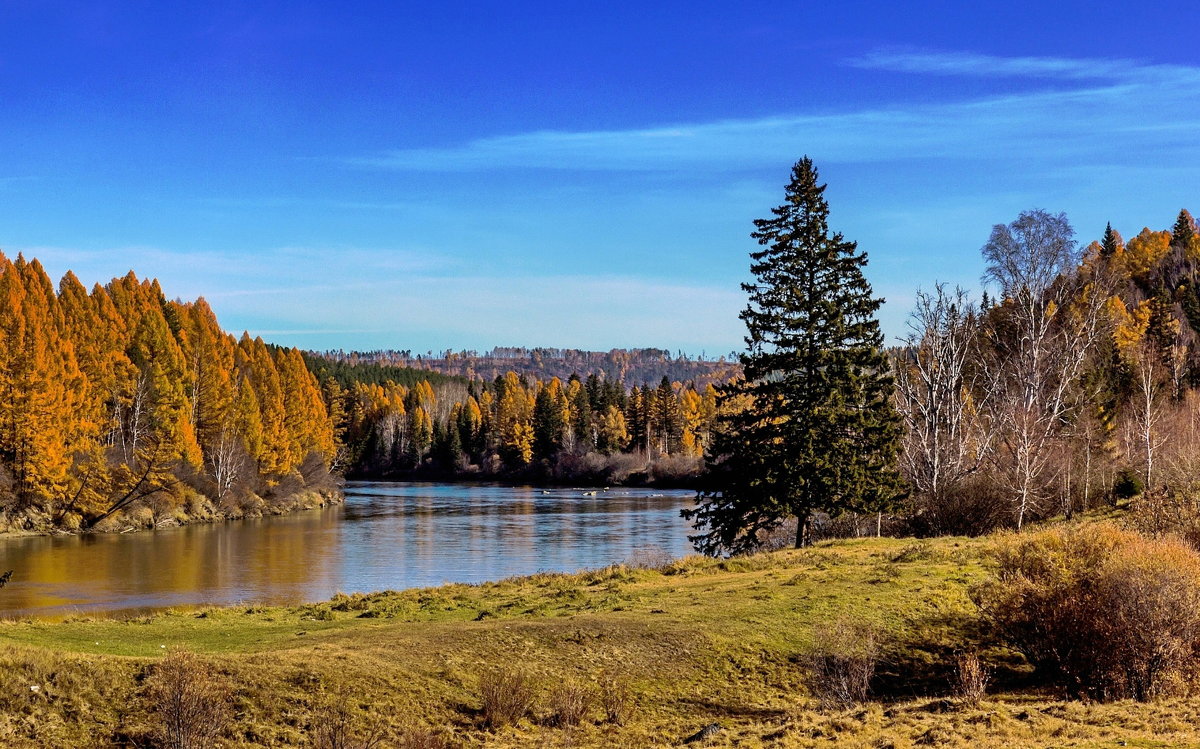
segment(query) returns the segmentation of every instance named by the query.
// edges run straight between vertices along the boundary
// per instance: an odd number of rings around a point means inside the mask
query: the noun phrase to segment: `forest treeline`
[[[412,369],[476,380],[492,381],[511,372],[533,379],[548,380],[556,377],[564,381],[574,374],[585,376],[594,373],[609,380],[630,383],[657,383],[663,375],[673,382],[690,382],[702,390],[707,384],[724,382],[741,371],[735,357],[720,356],[714,359],[654,348],[630,349],[615,349],[605,352],[552,348],[497,347],[487,352],[449,350],[415,355],[411,350],[344,351],[338,350],[322,352],[315,356],[343,365],[378,365],[383,367]]]
[[[715,417],[716,391],[713,385],[673,382],[663,375],[657,385],[631,386],[596,373],[540,380],[509,371],[489,381],[463,379],[421,380],[409,385],[393,381],[375,382],[377,364],[356,364],[321,382],[340,446],[338,461],[349,476],[387,478],[414,476],[496,478],[603,483],[679,483],[694,480],[702,469],[702,458]]]
[[[142,527],[187,519],[255,515],[323,501],[331,472],[363,477],[464,477],[607,483],[683,483],[697,478],[714,437],[721,384],[741,375],[738,363],[674,357],[661,350],[590,352],[549,349],[497,349],[483,357],[448,354],[415,367],[407,353],[310,354],[224,333],[204,299],[189,303],[167,300],[158,284],[129,275],[87,290],[71,272],[55,287],[38,262],[0,257],[0,527],[14,529]],[[900,465],[908,496],[894,514],[911,530],[922,533],[977,533],[1135,497],[1152,525],[1200,521],[1200,239],[1194,218],[1184,210],[1171,229],[1145,229],[1127,241],[1112,228],[1080,251],[1067,217],[1032,210],[995,229],[983,250],[989,285],[999,293],[978,299],[940,284],[918,294],[907,341],[890,350],[897,411],[904,425]],[[624,379],[615,373],[654,373],[656,381]],[[485,379],[476,367],[484,363],[505,369]]]
[[[1029,210],[1009,225],[997,225],[983,250],[987,280],[1000,294],[973,302],[964,291],[939,285],[919,294],[907,345],[892,350],[897,404],[905,425],[901,466],[911,492],[908,519],[928,533],[980,533],[998,526],[1020,526],[1033,519],[1085,510],[1135,497],[1137,519],[1158,532],[1168,528],[1195,535],[1200,529],[1200,238],[1193,216],[1185,209],[1170,230],[1145,229],[1127,241],[1111,227],[1080,252],[1067,217]]]
[[[243,334],[239,340],[223,332],[204,299],[189,303],[167,300],[157,281],[140,280],[132,273],[89,290],[69,271],[55,287],[38,261],[0,256],[0,529],[26,530],[140,527],[193,519],[255,515],[322,503],[332,496],[329,469],[335,450],[333,429],[318,384],[298,350],[277,348]]]

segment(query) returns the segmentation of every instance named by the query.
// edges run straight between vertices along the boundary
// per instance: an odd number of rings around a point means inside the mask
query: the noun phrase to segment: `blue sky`
[[[1181,207],[1200,210],[1200,10],[1187,4],[1061,3],[734,3],[52,3],[0,2],[0,250],[40,257],[53,275],[72,268],[86,281],[104,281],[129,269],[160,278],[170,296],[206,296],[227,328],[302,347],[441,349],[515,344],[594,348],[653,346],[714,354],[741,348],[739,283],[746,275],[752,221],[778,202],[791,163],[808,153],[828,183],[833,225],[869,253],[868,277],[887,302],[881,316],[889,339],[901,334],[914,291],[940,280],[976,287],[981,269],[979,250],[993,225],[1033,206],[1068,213],[1084,243],[1098,236],[1107,220],[1125,235],[1170,225]]]

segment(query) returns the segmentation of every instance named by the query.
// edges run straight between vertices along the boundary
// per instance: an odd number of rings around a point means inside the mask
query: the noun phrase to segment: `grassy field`
[[[233,608],[172,612],[124,620],[94,619],[0,623],[0,746],[147,746],[153,723],[144,682],[150,666],[170,649],[188,649],[211,661],[232,687],[233,720],[223,740],[227,746],[306,746],[334,704],[344,706],[363,727],[375,722],[393,746],[404,746],[413,728],[431,728],[462,746],[529,747],[671,747],[709,723],[722,727],[705,745],[742,747],[1071,746],[1200,746],[1200,699],[1098,705],[1063,701],[1030,688],[1021,659],[1009,651],[982,647],[983,658],[996,670],[992,697],[977,706],[962,705],[949,693],[949,669],[955,651],[985,646],[968,590],[986,575],[983,540],[861,539],[726,561],[688,558],[659,569],[613,568],[575,575],[538,575],[488,584],[350,596],[294,608]],[[841,617],[874,624],[883,634],[884,650],[873,701],[849,710],[824,710],[807,694],[805,665],[816,625]],[[491,673],[517,670],[531,674],[541,697],[532,717],[500,730],[484,729],[480,716],[480,681]],[[551,692],[562,683],[629,690],[629,717],[621,726],[604,721],[597,707],[579,727],[559,728],[548,719]]]

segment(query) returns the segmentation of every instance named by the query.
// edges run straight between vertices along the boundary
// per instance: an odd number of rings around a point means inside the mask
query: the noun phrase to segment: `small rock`
[[[694,734],[682,740],[682,744],[690,744],[707,740],[723,729],[719,723],[711,723],[702,728]]]
[[[39,685],[30,685],[29,689],[31,690],[29,691],[36,693],[40,692],[41,688]]]

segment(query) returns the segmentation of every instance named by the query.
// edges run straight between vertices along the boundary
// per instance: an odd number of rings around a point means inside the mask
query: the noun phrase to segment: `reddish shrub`
[[[976,601],[1004,639],[1025,656],[1046,679],[1064,688],[1069,695],[1102,700],[1128,698],[1143,700],[1183,688],[1200,655],[1200,555],[1180,539],[1149,539],[1107,523],[1068,530],[1054,529],[1032,534],[1007,536],[995,549],[996,578],[973,591]]]

